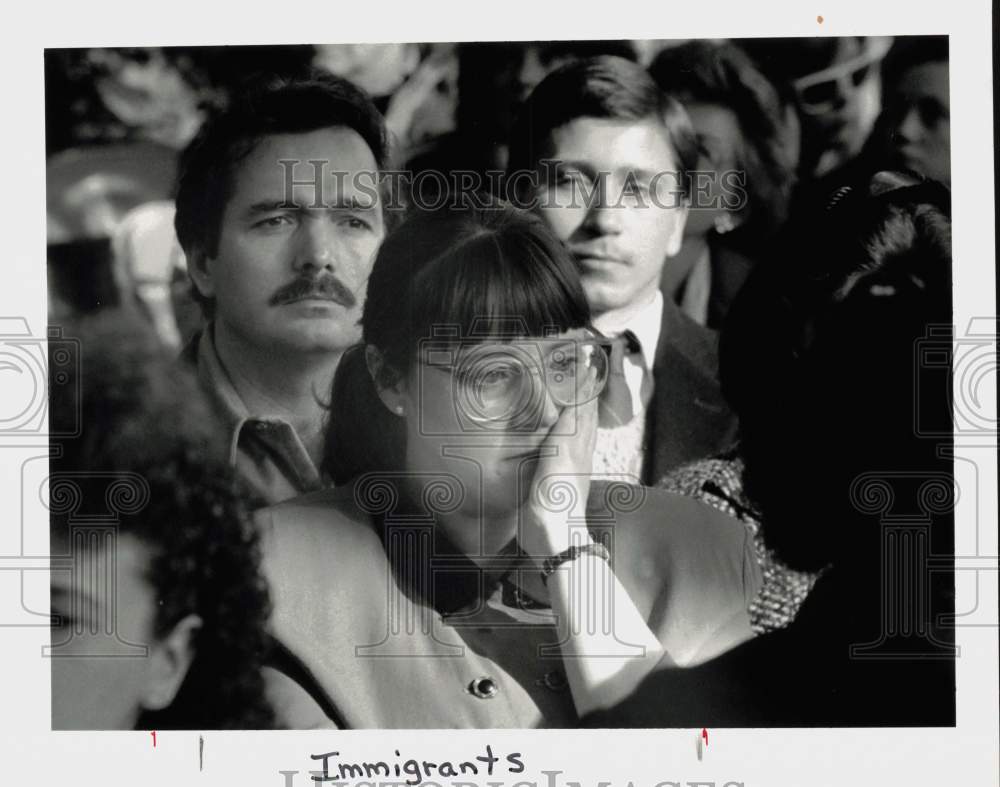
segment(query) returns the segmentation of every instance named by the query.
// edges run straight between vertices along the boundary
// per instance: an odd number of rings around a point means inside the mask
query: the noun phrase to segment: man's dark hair
[[[686,194],[689,186],[686,173],[696,166],[698,157],[697,141],[687,113],[677,101],[665,95],[646,70],[634,62],[616,56],[600,56],[570,63],[552,72],[535,89],[521,108],[512,133],[508,171],[532,170],[549,152],[551,132],[579,118],[589,118],[636,121],[656,119],[664,125],[677,159],[678,179]]]
[[[234,175],[240,163],[253,152],[263,139],[271,135],[304,133],[330,127],[345,127],[358,133],[370,148],[380,171],[387,167],[389,144],[383,118],[367,95],[347,80],[316,71],[307,78],[257,77],[236,91],[230,105],[218,115],[208,120],[181,157],[176,198],[175,227],[180,244],[187,254],[196,249],[213,256],[217,253],[223,215],[232,193]],[[194,289],[194,295],[209,312],[212,305]]]

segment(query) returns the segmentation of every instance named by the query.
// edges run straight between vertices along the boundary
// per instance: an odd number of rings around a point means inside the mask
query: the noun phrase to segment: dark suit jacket
[[[654,387],[653,398],[647,412],[645,462],[642,481],[653,486],[669,471],[688,462],[717,455],[730,448],[736,438],[736,418],[722,396],[718,380],[718,334],[688,318],[671,299],[665,297],[660,337],[653,366]]]
[[[446,570],[449,584],[471,586],[474,591],[458,613],[435,593],[433,604],[405,591],[406,578],[391,569],[387,551],[402,543],[427,547],[433,541],[417,531],[401,540],[381,535],[359,500],[372,499],[349,486],[320,492],[259,511],[255,516],[263,538],[264,567],[274,602],[271,630],[283,656],[269,674],[269,695],[282,725],[293,728],[336,725],[357,728],[513,728],[577,726],[578,719],[568,687],[553,685],[551,678],[562,670],[557,632],[549,609],[525,609],[482,595],[472,561]],[[747,607],[762,581],[746,529],[738,522],[692,499],[632,486],[595,484],[587,511],[591,531],[612,531],[612,567],[633,601],[676,664],[702,662],[751,637]],[[489,677],[499,689],[495,696],[483,699],[469,689],[481,677]],[[410,522],[402,527],[419,531],[423,525]]]
[[[720,332],[731,306],[755,266],[755,261],[744,253],[723,242],[717,236],[710,246],[711,286],[708,308],[707,324],[710,329]]]

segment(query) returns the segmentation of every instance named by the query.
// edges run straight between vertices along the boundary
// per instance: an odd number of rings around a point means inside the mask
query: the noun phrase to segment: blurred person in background
[[[571,63],[551,73],[535,89],[523,107],[511,137],[509,189],[535,189],[515,196],[521,204],[530,204],[568,247],[577,262],[596,328],[619,341],[602,404],[594,468],[598,474],[627,476],[647,483],[680,464],[723,451],[734,439],[735,421],[718,388],[715,334],[684,315],[672,299],[664,299],[660,287],[664,266],[681,248],[687,212],[686,174],[697,164],[697,143],[688,116],[677,101],[664,95],[644,68],[620,57],[604,56]]]
[[[55,431],[71,433],[73,424],[81,424],[80,436],[56,440],[49,481],[51,502],[52,722],[53,729],[246,729],[272,726],[272,713],[265,701],[261,667],[268,647],[264,628],[269,610],[268,593],[260,572],[257,539],[243,502],[244,492],[232,476],[208,402],[193,375],[177,368],[176,361],[140,323],[127,314],[113,310],[66,327],[81,342],[80,364],[65,366],[74,377],[53,388],[50,417]]]
[[[228,109],[205,125],[182,159],[176,204],[175,224],[193,286],[208,323],[183,357],[195,365],[227,428],[230,459],[261,502],[272,503],[318,487],[323,419],[322,392],[327,391],[342,353],[359,338],[358,322],[371,263],[385,232],[384,202],[379,194],[378,173],[386,167],[388,152],[383,119],[366,95],[344,79],[319,75],[312,79],[262,80],[237,93]]]
[[[190,142],[209,113],[226,105],[234,88],[250,73],[263,69],[279,73],[301,72],[312,47],[201,47],[46,49],[46,121],[49,288],[74,311],[85,312],[115,306],[133,309],[150,321],[164,345],[177,349],[198,329],[199,309],[182,283],[187,281],[184,256],[173,234],[173,193],[179,151]]]
[[[359,43],[319,45],[314,46],[313,65],[349,81],[364,91],[376,101],[386,99],[396,91],[418,67],[420,58],[419,45],[411,43]]]
[[[47,250],[48,288],[74,311],[81,313],[118,305],[133,306],[135,293],[129,268],[116,254],[116,239],[130,213],[152,203],[169,200],[176,175],[176,152],[162,145],[145,141],[130,141],[63,150],[46,161]],[[172,222],[160,222],[162,230],[172,236]]]
[[[636,60],[638,54],[631,41],[625,40],[497,42],[462,42],[454,50],[455,88],[453,132],[412,149],[407,166],[416,174],[423,171],[435,170],[446,173],[459,170],[468,170],[483,176],[488,172],[503,170],[507,165],[511,128],[519,108],[535,86],[551,71],[572,61],[605,54]],[[492,185],[484,176],[484,189]],[[426,199],[433,199],[433,194],[427,193]]]
[[[795,38],[739,39],[735,40],[756,62],[758,66],[796,110],[801,127],[801,147],[798,172],[799,184],[793,202],[796,210],[804,202],[821,208],[830,192],[841,185],[855,180],[854,169],[881,109],[881,83],[879,67],[892,42],[890,37],[803,37]]]
[[[205,117],[205,105],[223,98],[199,62],[198,48],[133,48],[48,49],[45,54],[46,80],[46,143],[48,155],[76,146],[140,141],[151,141],[176,151],[182,150],[193,138]]]
[[[798,724],[946,724],[954,722],[953,666],[946,617],[953,609],[953,526],[949,438],[934,437],[921,424],[951,424],[950,385],[926,373],[919,350],[929,328],[951,323],[950,197],[943,185],[900,173],[877,174],[865,190],[843,189],[820,224],[801,228],[796,254],[760,265],[737,300],[723,333],[722,372],[726,393],[740,417],[741,442],[738,456],[696,463],[669,475],[662,486],[713,505],[739,519],[754,535],[764,582],[749,611],[755,631],[771,633],[713,663],[691,679],[664,674],[643,703],[637,695],[616,723],[681,724],[688,701],[715,724],[743,726]],[[904,514],[903,521],[919,524],[920,535],[893,533],[891,516]],[[891,507],[882,521],[870,512],[886,490]],[[905,545],[908,553],[894,553],[894,544]],[[903,607],[885,608],[895,598]]]
[[[172,200],[153,200],[137,206],[123,216],[112,236],[113,270],[118,291],[127,299],[133,300],[165,346],[178,351],[189,342],[201,328],[201,311],[191,295],[186,260],[174,230],[175,207]]]
[[[758,346],[783,347],[795,325],[789,315],[799,301],[817,310],[827,298],[837,302],[836,287],[841,279],[848,283],[853,266],[862,267],[857,248],[849,248],[860,224],[866,233],[858,246],[871,256],[866,264],[876,271],[890,259],[905,256],[907,225],[914,225],[923,235],[918,239],[926,256],[936,248],[937,260],[949,258],[947,223],[950,199],[941,183],[922,184],[921,179],[899,173],[881,173],[861,190],[845,186],[833,195],[821,215],[789,227],[763,273],[750,277],[751,293],[739,297],[722,334],[721,374],[724,392],[740,419],[740,443],[731,452],[682,467],[662,478],[659,485],[675,493],[688,494],[716,506],[743,522],[755,536],[765,580],[763,592],[751,607],[751,620],[756,631],[768,631],[788,625],[819,575],[816,569],[794,570],[783,563],[764,540],[760,520],[770,512],[775,521],[794,516],[786,506],[803,504],[793,489],[811,488],[813,468],[797,458],[813,450],[799,441],[813,442],[815,431],[800,428],[826,409],[822,399],[774,393],[785,388],[786,378],[799,387],[791,372],[799,373],[791,361],[800,351],[775,351],[773,358]],[[858,205],[870,191],[880,197],[871,201],[881,220],[865,226],[850,210],[837,210],[836,205],[849,194],[849,204]],[[936,286],[947,288],[941,262],[929,265]],[[896,246],[878,240],[878,226],[883,226]],[[948,303],[931,301],[940,314]],[[766,387],[758,383],[762,376],[773,379]],[[833,228],[841,229],[847,240],[837,237]],[[836,388],[831,395],[840,397],[843,388]],[[927,204],[906,201],[922,198]],[[847,262],[837,263],[838,252]],[[789,303],[778,308],[781,297]]]
[[[698,139],[699,158],[696,170],[707,175],[707,188],[692,184],[695,194],[685,227],[681,250],[665,264],[661,284],[665,297],[674,299],[688,316],[703,325],[719,329],[731,303],[752,268],[763,243],[773,236],[785,220],[797,162],[790,157],[796,146],[788,138],[798,131],[787,124],[777,92],[735,43],[692,41],[662,50],[648,68],[659,87],[685,105]],[[731,184],[726,173],[738,173],[740,181]]]
[[[368,93],[385,117],[385,123],[393,144],[393,159],[404,162],[421,145],[454,129],[458,66],[453,44],[390,43],[386,44],[343,44],[317,45],[312,62],[315,67],[346,79]]]
[[[879,165],[912,172],[951,185],[950,139],[949,42],[946,36],[914,36],[897,38],[883,65],[884,109],[876,125],[875,162]]]

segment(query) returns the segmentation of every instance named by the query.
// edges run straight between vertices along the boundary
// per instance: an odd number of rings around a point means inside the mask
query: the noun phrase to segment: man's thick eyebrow
[[[249,214],[263,213],[292,208],[297,209],[301,206],[295,203],[282,200],[267,200],[254,203],[247,208],[246,212]]]
[[[323,202],[317,205],[311,203],[305,204],[296,201],[276,200],[268,200],[254,203],[247,208],[247,214],[268,213],[283,210],[294,210],[319,209],[365,211],[378,209],[378,201],[363,201],[353,196],[328,202]]]
[[[326,209],[365,211],[378,209],[378,202],[374,200],[370,201],[359,200],[356,196],[352,195],[345,198],[329,202],[325,204]]]
[[[659,172],[645,168],[637,167],[635,168],[626,168],[625,172],[638,182],[650,182]]]
[[[556,170],[569,169],[578,170],[589,177],[593,177],[598,171],[590,162],[571,159],[562,159],[552,158],[550,160],[554,163]],[[654,170],[643,167],[634,167],[627,165],[617,168],[617,171],[623,173],[631,175],[636,181],[645,182],[651,181],[658,174],[658,170]]]
[[[547,160],[551,161],[557,171],[559,170],[568,169],[578,170],[591,177],[596,172],[596,168],[589,162],[585,160],[580,160],[569,158],[551,157]]]

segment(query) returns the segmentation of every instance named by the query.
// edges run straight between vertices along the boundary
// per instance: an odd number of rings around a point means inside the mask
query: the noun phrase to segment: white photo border
[[[0,198],[8,226],[0,275],[0,317],[23,318],[34,336],[46,336],[43,49],[70,46],[142,46],[377,41],[430,41],[606,38],[719,38],[756,36],[948,34],[951,38],[951,99],[956,331],[960,334],[975,320],[996,316],[991,8],[986,1],[924,5],[907,2],[701,2],[681,6],[647,2],[583,10],[583,4],[509,0],[490,6],[453,2],[341,4],[314,2],[215,6],[193,0],[177,0],[152,9],[146,4],[89,0],[59,8],[24,3],[8,22],[0,52],[0,73],[6,110],[2,134],[8,174]],[[771,785],[997,784],[998,658],[996,573],[986,571],[974,583],[960,577],[956,607],[960,613],[978,603],[986,626],[957,628],[957,725],[947,729],[812,729],[708,730],[709,742],[698,757],[700,730],[435,731],[159,732],[154,749],[149,732],[52,732],[50,728],[50,664],[40,655],[50,636],[47,627],[0,627],[2,691],[0,779],[9,784],[154,785],[202,784],[279,787],[311,785],[312,754],[337,750],[353,762],[391,758],[394,753],[435,761],[467,759],[483,753],[488,744],[497,755],[520,752],[527,768],[516,777],[462,778],[471,782],[538,783],[654,787],[668,783]],[[20,498],[20,476],[26,461],[45,455],[47,441],[26,437],[0,442],[0,609],[18,602],[23,572],[8,570],[17,551],[17,523],[22,517],[31,533],[47,533],[46,510]],[[963,526],[977,521],[977,556],[997,560],[996,435],[957,438],[956,459],[974,464],[978,478],[977,494],[961,496],[956,512],[956,546],[963,545]],[[996,399],[983,404],[996,423]]]

